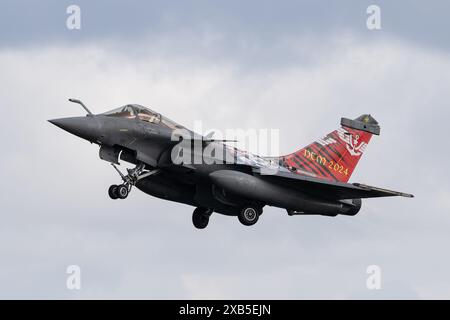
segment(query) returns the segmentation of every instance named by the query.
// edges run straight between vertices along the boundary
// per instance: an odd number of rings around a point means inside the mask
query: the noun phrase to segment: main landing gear
[[[133,186],[141,179],[157,173],[159,172],[159,169],[152,170],[150,171],[144,172],[145,167],[145,163],[139,163],[135,168],[131,169],[127,169],[128,174],[124,175],[112,162],[111,164],[121,177],[124,183],[120,185],[111,185],[108,190],[108,194],[111,199],[125,199],[128,195],[131,190],[132,186]]]
[[[208,225],[210,216],[212,214],[213,210],[208,208],[204,208],[198,207],[194,210],[192,217],[192,221],[195,227],[199,229],[204,229]]]
[[[248,226],[254,225],[258,220],[260,215],[262,214],[262,208],[261,208],[254,206],[245,206],[239,211],[238,215],[238,219],[243,225]]]
[[[237,215],[239,220],[243,225],[248,226],[254,225],[258,220],[264,209],[260,206],[248,205],[241,208]],[[213,212],[213,209],[207,208],[197,207],[194,211],[192,215],[192,221],[194,226],[198,229],[202,229],[206,228],[209,222],[209,218]]]

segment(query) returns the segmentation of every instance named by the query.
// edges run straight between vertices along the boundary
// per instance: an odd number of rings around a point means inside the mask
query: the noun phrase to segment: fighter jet
[[[213,213],[234,216],[245,226],[254,225],[262,214],[264,206],[272,206],[285,209],[289,215],[319,215],[333,217],[338,215],[353,216],[360,212],[363,198],[396,196],[409,197],[413,195],[357,183],[348,182],[358,162],[364,153],[372,135],[380,135],[380,125],[371,115],[365,114],[354,119],[342,118],[339,128],[293,153],[277,157],[261,157],[228,145],[226,140],[216,140],[211,135],[203,136],[187,129],[157,112],[137,104],[131,104],[100,114],[93,114],[80,100],[68,99],[79,104],[88,112],[86,116],[48,120],[53,124],[64,130],[99,146],[99,158],[111,163],[122,179],[121,184],[109,186],[108,192],[110,199],[126,199],[133,187],[155,197],[193,206],[192,222],[197,229],[204,229]],[[133,164],[134,168],[122,173],[117,166],[120,160]]]

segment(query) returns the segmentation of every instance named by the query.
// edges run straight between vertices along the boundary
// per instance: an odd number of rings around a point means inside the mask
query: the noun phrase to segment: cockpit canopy
[[[153,111],[150,109],[140,105],[136,104],[130,104],[112,110],[107,112],[103,113],[103,115],[113,117],[117,117],[131,119],[137,119],[147,122],[157,124],[163,124],[171,129],[184,128],[169,119],[162,116],[158,113]]]
[[[107,112],[102,115],[132,119],[137,117],[142,120],[154,123],[159,123],[161,118],[160,114],[142,106],[134,104],[129,104],[131,105],[126,105]]]

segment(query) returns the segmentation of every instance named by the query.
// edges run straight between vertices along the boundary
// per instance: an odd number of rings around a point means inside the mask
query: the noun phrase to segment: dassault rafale
[[[99,158],[111,163],[123,181],[119,184],[110,186],[108,192],[110,199],[126,199],[133,186],[148,194],[159,198],[193,206],[192,220],[195,227],[201,229],[207,226],[212,212],[236,217],[245,226],[255,225],[262,213],[265,206],[272,206],[285,209],[289,215],[320,215],[333,217],[339,215],[354,216],[360,211],[363,198],[396,196],[409,197],[413,195],[357,183],[348,182],[358,162],[364,153],[372,135],[380,135],[380,125],[371,115],[365,114],[353,119],[341,118],[341,127],[334,131],[293,153],[277,157],[261,157],[227,145],[227,140],[214,139],[210,134],[204,136],[187,129],[153,110],[136,104],[131,104],[100,114],[93,114],[80,100],[68,99],[79,104],[88,112],[86,116],[48,120],[53,124],[64,130],[99,146]],[[119,160],[136,165],[123,174],[118,168]]]

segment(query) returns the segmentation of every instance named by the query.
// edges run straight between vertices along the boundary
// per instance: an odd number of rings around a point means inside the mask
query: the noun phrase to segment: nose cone
[[[88,116],[84,117],[76,117],[48,120],[49,122],[62,129],[77,136],[90,141],[95,141],[100,135],[100,131],[99,124],[94,117]]]

